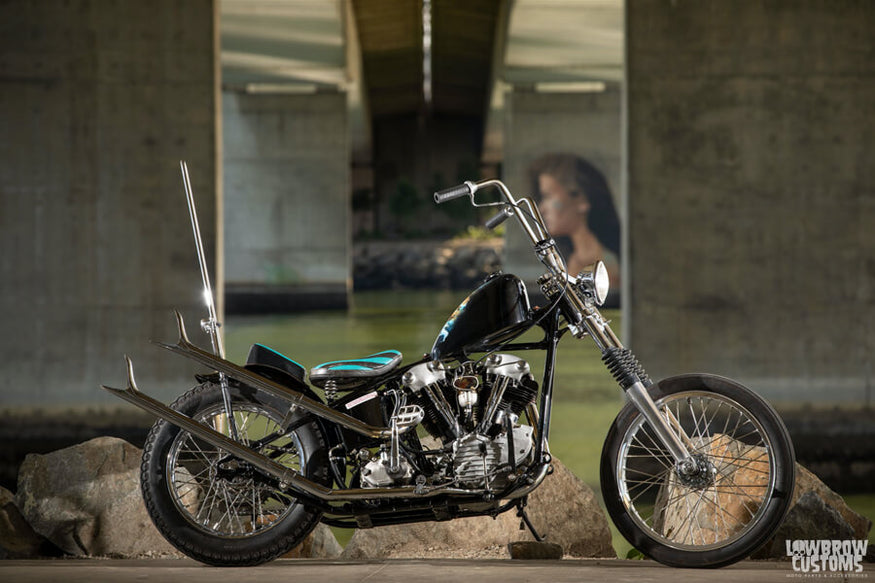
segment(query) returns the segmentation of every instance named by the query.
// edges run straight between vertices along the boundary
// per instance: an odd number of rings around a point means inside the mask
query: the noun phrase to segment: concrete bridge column
[[[629,234],[629,341],[654,378],[686,371],[712,371],[741,379],[775,401],[871,404],[875,347],[875,171],[871,151],[875,130],[872,106],[875,101],[875,9],[864,1],[774,0],[767,2],[638,0],[627,3]]]
[[[215,264],[217,247],[218,143],[216,74],[216,6],[212,0],[98,1],[39,2],[16,0],[0,4],[0,294],[2,329],[0,340],[0,407],[38,406],[46,409],[96,403],[121,403],[98,389],[98,383],[118,385],[124,383],[123,353],[132,355],[142,387],[167,400],[192,384],[192,365],[149,345],[149,339],[172,340],[176,335],[171,310],[178,307],[187,318],[192,339],[204,340],[195,323],[205,314],[200,298],[200,280],[178,165],[179,159],[188,159],[210,263]]]
[[[350,151],[347,124],[346,96],[340,92],[305,94],[254,94],[227,91],[223,94],[226,275],[228,307],[229,312],[275,312],[346,307],[350,286]]]

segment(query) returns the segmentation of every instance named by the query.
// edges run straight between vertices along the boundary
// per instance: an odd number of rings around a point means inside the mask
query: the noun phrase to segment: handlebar
[[[437,204],[440,204],[447,201],[466,196],[472,196],[477,189],[476,185],[469,181],[467,181],[462,184],[446,189],[434,193],[434,199]]]
[[[556,249],[555,243],[547,230],[539,210],[530,197],[516,200],[508,188],[501,181],[493,179],[488,179],[476,182],[467,181],[462,184],[434,193],[434,201],[439,204],[447,201],[469,195],[471,203],[474,207],[497,206],[503,207],[501,211],[487,221],[486,226],[491,229],[496,227],[511,216],[516,216],[519,223],[531,241],[541,261],[552,270],[566,271],[564,262]],[[495,187],[501,192],[504,202],[478,204],[474,199],[474,194],[480,190],[490,186]]]
[[[509,217],[514,215],[514,211],[509,207],[505,206],[503,209],[486,221],[485,226],[488,229],[493,230],[506,221]]]

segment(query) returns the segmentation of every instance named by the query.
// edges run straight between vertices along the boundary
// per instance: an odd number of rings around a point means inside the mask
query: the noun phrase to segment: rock
[[[488,241],[465,240],[438,241],[434,240],[390,241],[372,241],[355,243],[353,251],[353,276],[355,288],[359,290],[406,288],[468,289],[472,286],[480,283],[485,277],[501,268],[501,251],[504,240],[497,238]]]
[[[337,540],[331,529],[326,525],[320,523],[314,530],[301,544],[284,555],[283,558],[305,558],[332,559],[341,556],[343,549]]]
[[[593,490],[562,464],[558,459],[553,458],[554,471],[529,497],[527,513],[534,526],[547,541],[561,544],[566,555],[577,557],[617,557],[612,545],[612,538],[607,518]]]
[[[695,515],[691,518],[689,488],[681,484],[675,472],[669,473],[667,482],[659,489],[654,514],[654,528],[670,535],[678,544],[714,544],[742,528],[759,506],[767,491],[769,472],[768,458],[764,448],[748,446],[724,434],[716,434],[698,444],[698,450],[713,462],[717,471],[715,487],[706,489],[701,493],[705,504],[695,502]],[[742,490],[750,497],[744,501],[736,495]],[[699,492],[692,492],[693,500],[698,500]],[[695,523],[696,529],[689,528],[691,522]],[[745,460],[744,464],[732,463],[740,460]]]
[[[13,493],[0,486],[0,558],[20,559],[44,556],[62,556],[62,552],[43,537],[36,533],[21,514],[15,502]]]
[[[517,541],[508,544],[508,551],[512,559],[517,560],[560,560],[563,556],[563,549],[561,545],[555,543],[531,541]]]
[[[867,538],[872,525],[871,521],[850,509],[841,497],[827,486],[815,475],[797,463],[796,468],[796,483],[792,498],[791,506],[784,521],[771,540],[751,557],[758,559],[775,558],[788,560],[785,541],[790,540],[853,539],[861,540]]]
[[[487,517],[472,517],[443,522],[430,522],[388,526],[357,530],[345,548],[342,558],[352,560],[386,558],[449,557],[453,558],[493,556],[506,557],[508,543],[533,539],[528,530],[519,531],[520,520],[512,509],[494,519]],[[578,557],[616,557],[611,542],[611,536],[606,517],[591,489],[554,458],[554,471],[529,497],[527,512],[536,529],[549,542],[559,544],[566,555]]]
[[[77,555],[107,555],[128,557],[152,554],[178,555],[154,528],[144,506],[139,488],[140,449],[118,438],[100,437],[81,444],[44,455],[29,454],[20,468],[16,501],[23,515],[34,530],[68,554]]]
[[[719,490],[711,489],[705,491],[705,498],[709,503],[696,505],[695,523],[702,528],[687,531],[686,526],[690,521],[690,511],[684,494],[686,490],[679,482],[674,474],[670,474],[668,481],[661,489],[657,498],[654,525],[659,530],[682,533],[676,540],[681,543],[712,543],[726,537],[726,532],[741,529],[756,510],[767,490],[769,474],[767,454],[763,448],[748,446],[725,435],[718,434],[702,445],[700,449],[714,460],[731,460],[737,463],[717,462]],[[751,556],[756,559],[775,558],[787,559],[785,540],[841,539],[866,539],[872,522],[850,509],[839,495],[831,490],[813,474],[796,463],[796,484],[791,499],[791,505],[783,523],[771,540]],[[745,503],[735,494],[741,491],[751,497]]]

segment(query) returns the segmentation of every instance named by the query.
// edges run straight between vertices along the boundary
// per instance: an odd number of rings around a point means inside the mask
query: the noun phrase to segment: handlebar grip
[[[437,204],[439,204],[453,199],[472,195],[474,191],[470,182],[465,182],[465,183],[443,190],[439,191],[434,194],[434,199]]]
[[[491,230],[494,229],[504,222],[511,216],[515,213],[511,207],[504,207],[504,208],[485,222],[485,227]]]

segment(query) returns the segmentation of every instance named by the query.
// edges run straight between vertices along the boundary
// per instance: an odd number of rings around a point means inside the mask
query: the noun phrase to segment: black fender
[[[258,364],[248,364],[243,367],[276,383],[284,385],[295,391],[303,394],[309,398],[324,404],[323,399],[317,395],[311,387],[297,378],[286,372],[277,368]],[[330,459],[331,459],[330,451],[337,446],[344,446],[344,441],[341,429],[338,425],[315,414],[311,414],[314,418],[327,444]],[[335,467],[335,462],[331,460],[332,475],[339,487],[344,487],[345,461],[342,468]],[[220,384],[220,376],[218,372],[208,375],[196,375],[196,379],[200,382],[208,381]],[[239,382],[232,379],[232,382]]]

